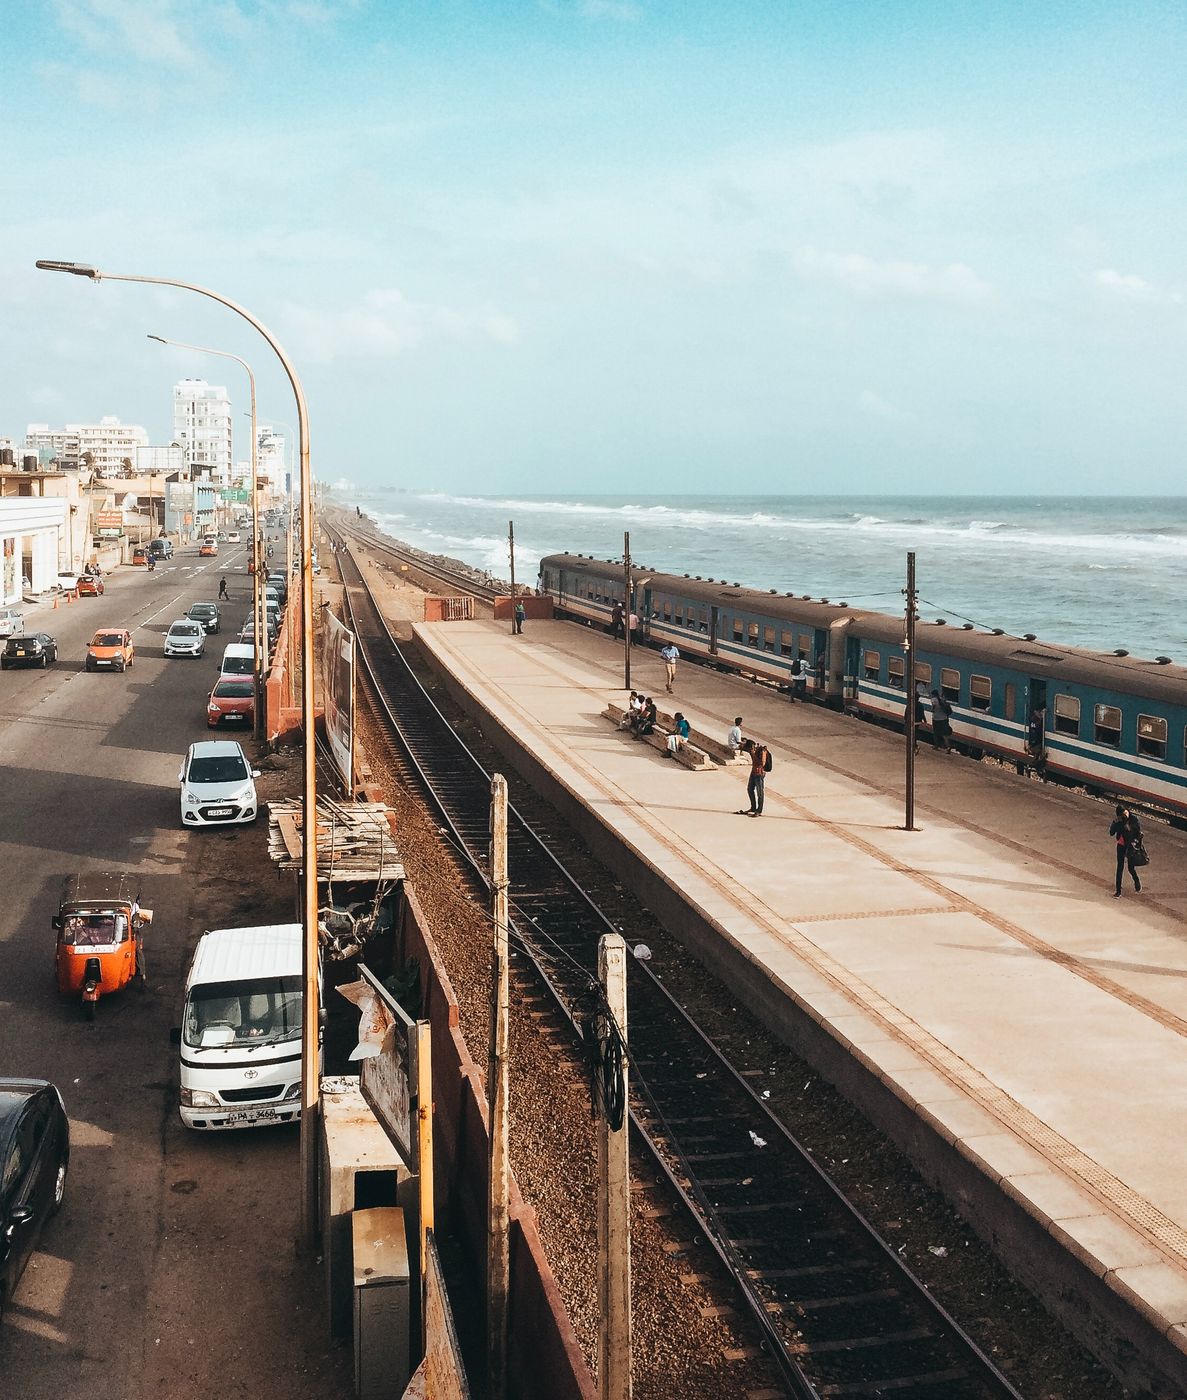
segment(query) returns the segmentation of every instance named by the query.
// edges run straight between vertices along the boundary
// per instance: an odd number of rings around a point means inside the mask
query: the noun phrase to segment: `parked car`
[[[46,1221],[59,1211],[64,1199],[70,1157],[69,1124],[60,1092],[48,1080],[0,1078],[0,1320],[15,1291],[24,1269],[37,1244]]]
[[[272,571],[267,576],[266,587],[275,589],[279,595],[282,603],[287,596],[288,584],[286,576],[283,571]]]
[[[251,768],[242,748],[237,742],[226,740],[208,740],[191,744],[179,773],[182,826],[219,825],[254,822],[258,806],[254,780],[260,772]]]
[[[254,617],[249,617],[245,622],[238,635],[239,641],[245,643],[254,643],[255,635]],[[266,633],[269,649],[273,646],[277,639],[278,629],[270,618],[266,629]]]
[[[251,676],[244,678],[220,678],[208,696],[207,719],[208,728],[217,728],[222,721],[254,724],[254,680]]]
[[[188,656],[201,657],[205,650],[206,630],[200,621],[188,619],[179,619],[171,624],[165,638],[164,653],[165,657],[180,656]]]
[[[16,635],[8,639],[0,656],[0,670],[24,666],[39,666],[44,669],[51,662],[56,662],[58,658],[58,648],[56,640],[50,635],[43,632]]]
[[[101,577],[93,575],[84,575],[78,578],[77,591],[79,597],[88,596],[102,596],[105,592],[105,586]]]
[[[79,576],[76,571],[67,570],[58,572],[55,586],[63,592],[77,592],[79,584]]]
[[[15,607],[0,607],[0,636],[11,636],[24,631],[24,619],[22,611]]]
[[[125,629],[101,629],[95,633],[88,647],[85,664],[86,671],[109,669],[120,671],[131,668],[134,663],[135,649],[129,632]]]
[[[198,602],[190,605],[186,615],[188,619],[200,622],[208,633],[218,633],[221,629],[221,613],[217,604],[210,602]]]
[[[150,541],[148,545],[148,551],[158,559],[172,559],[174,552],[174,546],[168,538],[159,537]]]
[[[237,642],[233,642],[226,645],[219,670],[221,676],[253,676],[255,667],[255,645],[247,645]]]

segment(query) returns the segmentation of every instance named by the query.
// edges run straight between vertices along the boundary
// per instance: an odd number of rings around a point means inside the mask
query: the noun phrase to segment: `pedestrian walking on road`
[[[227,581],[224,575],[220,580],[218,594],[218,601],[229,601],[229,594],[227,588]]]
[[[612,624],[612,637],[617,640],[624,638],[624,611],[621,602],[616,601],[613,605],[611,622]]]
[[[1127,864],[1133,880],[1135,892],[1140,892],[1142,887],[1137,871],[1137,866],[1149,863],[1144,848],[1140,821],[1136,815],[1119,803],[1115,809],[1115,818],[1108,832],[1116,840],[1116,864],[1115,897],[1121,897],[1123,873]]]
[[[673,690],[677,665],[680,658],[680,652],[673,642],[661,649],[661,656],[664,661],[666,670],[666,689],[670,694]]]
[[[526,618],[526,610],[522,601],[517,601],[514,610],[514,630],[517,635],[522,633],[523,628],[523,624]]]
[[[765,776],[773,766],[769,748],[755,740],[747,739],[742,742],[741,748],[751,759],[751,769],[747,787],[750,809],[739,809],[739,814],[755,817],[760,816],[763,811],[765,792]]]

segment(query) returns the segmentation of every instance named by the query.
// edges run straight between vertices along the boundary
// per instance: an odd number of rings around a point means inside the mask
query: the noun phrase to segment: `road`
[[[298,1144],[293,1127],[206,1136],[182,1129],[176,1109],[176,1051],[169,1043],[190,951],[204,928],[292,919],[292,885],[277,878],[267,856],[265,822],[237,830],[183,831],[179,822],[178,769],[187,744],[207,736],[204,707],[221,652],[251,608],[244,549],[233,546],[216,560],[200,560],[189,546],[151,574],[124,568],[108,578],[106,596],[26,611],[26,627],[55,634],[61,647],[57,666],[0,674],[0,1074],[47,1077],[62,1089],[72,1126],[72,1157],[64,1209],[50,1225],[11,1303],[0,1339],[0,1393],[12,1400],[159,1400],[163,1397],[344,1397],[350,1394],[350,1350],[328,1345],[317,1262],[296,1259]],[[148,989],[102,1000],[93,1024],[55,990],[51,924],[62,876],[80,869],[125,869],[142,876],[142,903],[156,914],[147,932]],[[163,659],[163,634],[193,601],[214,599],[226,573],[233,602],[223,605],[224,632],[209,639],[204,659]],[[133,627],[136,665],[124,674],[84,672],[85,642],[103,623]],[[298,780],[296,760],[265,763],[260,799],[293,789]]]

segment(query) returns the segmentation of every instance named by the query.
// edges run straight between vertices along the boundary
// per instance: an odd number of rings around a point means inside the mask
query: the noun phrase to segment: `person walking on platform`
[[[514,628],[515,634],[522,634],[523,624],[526,618],[526,610],[522,601],[517,601],[514,610]]]
[[[742,748],[743,743],[742,732],[743,717],[737,716],[727,733],[726,742],[732,754],[737,754]]]
[[[220,578],[218,594],[218,601],[229,601],[229,594],[227,588],[227,581],[225,576]]]
[[[751,760],[751,768],[747,789],[750,806],[749,810],[740,808],[738,813],[755,817],[761,816],[764,804],[766,774],[773,766],[768,748],[757,741],[747,739],[742,742],[742,750],[748,754]]]
[[[611,621],[612,629],[612,638],[616,640],[624,640],[624,613],[622,603],[617,601],[613,604]]]
[[[1140,821],[1136,815],[1122,805],[1118,803],[1115,809],[1115,819],[1109,829],[1109,834],[1116,840],[1116,860],[1115,897],[1121,897],[1123,873],[1127,864],[1136,892],[1140,892],[1142,887],[1137,871],[1137,865],[1148,863],[1144,848]]]
[[[689,737],[690,731],[690,723],[681,712],[677,712],[674,716],[674,727],[667,741],[667,755],[673,759],[684,746]]]
[[[669,642],[661,651],[661,656],[665,663],[666,675],[666,689],[670,694],[673,690],[676,673],[677,664],[680,658],[679,650],[674,643]]]

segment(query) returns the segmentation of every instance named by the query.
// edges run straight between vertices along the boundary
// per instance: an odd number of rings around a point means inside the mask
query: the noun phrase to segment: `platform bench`
[[[714,766],[708,754],[688,739],[674,754],[676,761],[691,771],[710,771]],[[645,741],[654,748],[664,753],[668,752],[667,741],[670,736],[674,722],[669,716],[669,728],[665,729],[659,722],[649,735],[643,736]],[[610,702],[603,713],[605,717],[613,721],[617,727],[621,726],[626,711],[625,708]]]

